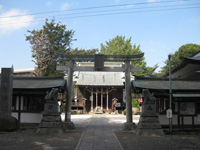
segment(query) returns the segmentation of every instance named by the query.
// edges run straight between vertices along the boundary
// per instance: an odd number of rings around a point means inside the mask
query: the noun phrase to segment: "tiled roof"
[[[163,90],[169,90],[169,79],[165,78],[160,78],[142,77],[136,77],[135,80],[132,81],[132,85],[136,88],[146,89]],[[195,91],[200,90],[200,80],[179,80],[174,79],[171,83],[172,83],[172,90],[188,90]]]
[[[123,86],[123,81],[124,83],[123,75],[124,77],[123,73],[119,72],[80,72],[77,77],[78,77],[76,85],[85,86]]]
[[[14,77],[13,82],[13,88],[16,89],[35,89],[52,88],[61,87],[65,85],[66,81],[62,76],[57,76],[59,77]],[[1,85],[1,81],[0,79],[0,83]]]

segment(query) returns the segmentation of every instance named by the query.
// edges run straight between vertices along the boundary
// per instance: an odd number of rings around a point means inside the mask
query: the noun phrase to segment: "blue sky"
[[[132,37],[132,44],[140,45],[141,50],[145,53],[145,58],[148,67],[157,64],[162,67],[169,54],[177,51],[179,47],[185,44],[192,43],[200,44],[200,0],[190,0],[184,1],[174,0],[36,0],[32,1],[22,0],[0,0],[0,67],[9,67],[13,65],[15,69],[33,68],[36,65],[32,62],[31,51],[31,46],[28,41],[25,40],[25,35],[28,35],[27,30],[40,29],[44,23],[46,17],[50,20],[54,17],[56,22],[61,22],[67,26],[67,29],[71,29],[75,31],[74,38],[78,40],[73,42],[72,48],[82,48],[87,49],[96,48],[100,48],[100,44],[110,40],[118,35],[126,36],[126,38]],[[17,15],[19,17],[9,17]]]

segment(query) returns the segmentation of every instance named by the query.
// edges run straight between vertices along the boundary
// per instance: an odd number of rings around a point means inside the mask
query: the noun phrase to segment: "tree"
[[[200,45],[196,44],[187,44],[182,46],[177,50],[179,51],[174,52],[176,53],[172,55],[171,66],[172,70],[173,69],[178,66],[179,66],[182,61],[183,61],[185,57],[190,57],[192,56],[199,51],[200,51]],[[165,65],[166,66],[162,67],[161,72],[163,74],[168,73],[169,69],[169,61],[167,60],[165,61]]]
[[[74,48],[76,49],[72,49],[70,52],[70,54],[75,55],[93,55],[97,54],[99,50],[97,48],[95,49],[87,49],[89,50]]]
[[[117,36],[111,40],[110,39],[107,43],[107,40],[105,45],[101,43],[101,48],[100,52],[101,54],[110,55],[135,55],[143,52],[140,49],[140,45],[136,46],[136,44],[132,45],[131,42],[131,36],[129,39],[125,39],[125,36]],[[135,72],[134,75],[146,76],[146,61],[145,63],[144,58],[143,58],[139,61],[133,61],[132,63],[134,67],[142,67],[142,72]]]
[[[35,72],[40,71],[38,72],[42,71],[44,73],[38,73],[37,75],[53,76],[63,74],[60,72],[56,71],[56,65],[59,64],[64,64],[65,62],[56,57],[54,57],[56,52],[58,53],[65,54],[69,54],[70,50],[71,42],[75,39],[72,39],[74,32],[73,30],[67,30],[66,25],[64,25],[60,22],[56,24],[54,19],[50,22],[49,23],[47,18],[41,30],[37,30],[27,31],[31,34],[27,36],[26,35],[26,40],[29,41],[32,46],[32,56],[35,60],[34,61],[36,65],[36,67]],[[41,71],[39,64],[43,63],[44,62],[45,62],[45,66]],[[39,58],[41,54],[43,57],[45,54],[45,58]],[[45,59],[48,58],[48,60]]]
[[[159,74],[155,73],[155,71],[158,67],[158,64],[157,64],[152,67],[146,67],[146,76],[155,77],[159,77]]]
[[[45,44],[49,41],[45,40],[44,34],[42,29],[42,32],[39,32],[35,37],[35,44],[31,47],[34,47],[32,48],[38,51],[31,51],[33,52],[32,56],[36,59],[34,60],[32,60],[37,66],[34,71],[34,74],[37,76],[44,76],[46,73],[46,71],[49,65],[49,63],[51,59],[51,58],[47,51],[48,51],[48,47],[45,46],[48,44]]]

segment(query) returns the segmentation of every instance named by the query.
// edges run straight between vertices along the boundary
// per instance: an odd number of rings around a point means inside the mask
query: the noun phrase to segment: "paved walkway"
[[[102,115],[92,115],[84,132],[77,146],[76,150],[123,150],[123,148],[119,142],[117,138],[113,132],[116,128],[117,131],[118,127],[117,125],[113,126],[113,122],[109,119],[109,116],[100,114]],[[124,116],[121,120],[119,119],[120,123],[121,122],[120,126],[122,125],[125,120],[124,121]]]

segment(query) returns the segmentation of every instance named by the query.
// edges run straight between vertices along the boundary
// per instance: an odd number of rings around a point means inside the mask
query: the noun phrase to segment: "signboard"
[[[180,115],[185,116],[191,116],[196,115],[196,111],[195,102],[181,102],[180,105]]]
[[[166,112],[166,117],[168,118],[172,118],[172,110],[170,109],[169,108]]]

